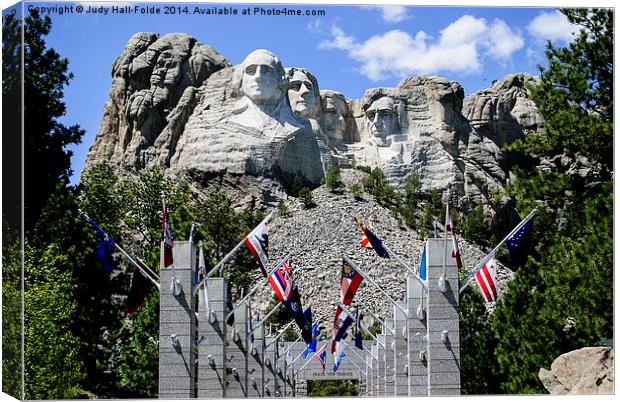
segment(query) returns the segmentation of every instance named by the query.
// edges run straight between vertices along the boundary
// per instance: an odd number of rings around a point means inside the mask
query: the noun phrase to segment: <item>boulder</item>
[[[539,371],[538,376],[547,390],[553,395],[574,394],[614,394],[614,349],[610,347],[586,347],[559,356],[552,362],[550,371],[542,367]]]

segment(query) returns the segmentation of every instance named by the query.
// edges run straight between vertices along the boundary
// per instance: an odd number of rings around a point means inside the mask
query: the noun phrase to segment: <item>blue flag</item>
[[[112,272],[114,265],[114,261],[112,256],[115,246],[115,241],[103,231],[96,222],[89,217],[87,215],[83,214],[89,223],[91,223],[97,232],[98,240],[98,259],[103,262],[104,269],[108,272]]]
[[[315,352],[317,347],[318,337],[319,334],[318,323],[312,325],[312,341],[308,344],[307,344],[306,348],[303,353],[302,356],[306,361],[309,355],[309,354]]]
[[[359,308],[358,307],[356,313],[355,334],[354,338],[355,342],[355,345],[358,349],[363,350],[363,341],[361,329],[361,322],[363,315],[363,314],[359,312]]]
[[[531,241],[531,237],[532,219],[530,218],[522,227],[509,238],[507,240],[507,244],[513,265],[518,267],[524,265],[527,260],[527,257]]]
[[[419,271],[420,278],[423,280],[426,280],[427,267],[426,258],[426,243],[425,243],[422,254],[421,259]]]
[[[341,363],[346,356],[343,349],[335,358],[333,369],[334,374],[335,373],[339,367]]]

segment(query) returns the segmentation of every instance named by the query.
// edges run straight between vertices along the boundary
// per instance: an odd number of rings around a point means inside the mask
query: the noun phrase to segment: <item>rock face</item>
[[[422,248],[425,239],[415,231],[400,226],[390,210],[379,205],[372,198],[356,199],[348,192],[335,195],[322,186],[311,192],[317,207],[305,209],[295,197],[285,201],[289,214],[285,217],[276,214],[269,224],[269,257],[273,264],[290,255],[296,284],[300,286],[304,306],[312,302],[313,317],[319,319],[326,328],[331,328],[335,307],[326,301],[339,300],[340,272],[342,265],[342,256],[345,255],[358,265],[395,300],[399,300],[406,287],[406,270],[393,259],[380,258],[374,251],[360,247],[361,231],[352,218],[358,216],[367,223],[380,238],[414,270],[419,267]],[[382,293],[365,280],[360,287],[354,301],[361,300],[380,317],[387,317],[393,309]],[[485,253],[464,239],[459,239],[459,247],[464,263],[469,266],[484,257]],[[270,287],[264,286],[253,299],[262,315],[266,314],[269,301],[273,300]],[[498,280],[500,297],[513,275],[512,271],[498,264]],[[354,170],[348,170],[342,173],[346,185],[360,182],[364,174]],[[494,303],[488,303],[487,309],[493,308]],[[261,277],[257,269],[256,280]]]
[[[176,146],[199,96],[199,87],[212,73],[229,65],[228,61],[212,48],[185,34],[170,34],[160,37],[154,33],[140,32],[131,37],[122,55],[117,58],[112,67],[113,80],[109,100],[106,104],[100,130],[87,156],[87,166],[93,163],[104,161],[129,170],[138,170],[152,166],[169,166],[170,158],[175,152]]]
[[[489,203],[493,193],[506,184],[508,162],[501,150],[502,146],[539,129],[542,122],[534,104],[527,99],[527,85],[537,83],[535,78],[525,74],[512,74],[464,100],[464,91],[460,84],[442,77],[424,75],[407,77],[395,88],[370,88],[360,100],[350,100],[334,90],[320,90],[316,79],[306,68],[285,68],[276,55],[264,50],[252,52],[241,65],[232,66],[213,49],[184,34],[172,34],[160,37],[152,33],[138,33],[131,38],[113,67],[113,84],[101,128],[87,158],[87,165],[100,161],[107,161],[121,168],[135,171],[152,166],[160,166],[169,174],[203,180],[227,174],[274,178],[286,182],[296,175],[303,175],[308,182],[319,184],[330,165],[349,168],[354,160],[359,165],[380,166],[394,185],[401,186],[410,174],[419,175],[423,191],[434,189],[449,191],[452,202],[466,209],[473,205]]]
[[[609,347],[586,347],[559,356],[551,365],[551,371],[541,367],[538,375],[546,389],[553,395],[574,394],[614,394],[614,349]]]

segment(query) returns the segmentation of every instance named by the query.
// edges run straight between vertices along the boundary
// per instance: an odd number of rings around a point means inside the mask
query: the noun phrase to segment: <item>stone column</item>
[[[248,376],[249,378],[249,384],[248,397],[252,398],[263,397],[264,395],[264,383],[265,377],[263,361],[264,357],[263,349],[264,347],[264,325],[262,324],[258,327],[254,328],[253,334],[249,336]]]
[[[226,394],[226,338],[228,329],[225,323],[225,306],[227,298],[227,287],[223,278],[209,278],[206,282],[209,305],[212,312],[210,316],[205,309],[205,292],[201,288],[198,292],[198,339],[201,340],[198,346],[198,378],[197,382],[198,398],[224,398]]]
[[[426,317],[428,308],[427,306],[428,298],[421,283],[412,276],[408,276],[407,281],[408,292],[407,293],[408,319],[408,346],[409,364],[408,368],[409,396],[428,396],[428,366],[427,362],[428,352],[427,348],[428,344],[426,340],[427,332],[427,322]],[[421,306],[421,296],[423,297]],[[419,310],[422,305],[422,311]]]
[[[226,397],[235,398],[244,398],[248,396],[248,384],[249,382],[247,374],[248,354],[248,346],[247,327],[248,309],[246,304],[236,309],[234,323],[231,330],[227,334],[228,343],[227,352],[227,360],[231,360],[227,364],[227,377],[228,381]]]
[[[178,241],[173,249],[174,269],[175,275],[181,285],[182,289],[178,295],[174,295],[170,288],[173,275],[173,267],[163,268],[163,245],[161,250],[160,291],[160,327],[159,350],[159,399],[186,399],[195,397],[195,354],[193,344],[195,337],[195,320],[193,290],[194,272],[196,261],[195,247],[187,241]]]
[[[366,370],[366,396],[374,396],[374,387],[375,379],[373,375],[372,362],[373,359],[369,350],[365,352]]]
[[[459,325],[459,291],[458,274],[454,259],[451,255],[451,238],[446,240],[442,239],[429,239],[428,273],[428,282],[430,291],[428,305],[428,324],[429,346],[428,366],[429,376],[429,395],[460,395],[460,348]],[[439,280],[442,275],[444,263],[446,267],[445,293],[440,290]]]
[[[378,345],[378,385],[377,396],[382,397],[386,396],[386,355],[385,350],[388,346],[386,343],[386,334],[378,334],[377,337],[380,343],[384,345]]]
[[[278,384],[275,367],[276,350],[278,342],[270,343],[274,341],[272,336],[267,336],[269,337],[265,337],[265,346],[269,345],[267,349],[265,349],[264,354],[264,366],[265,370],[264,391],[264,397],[271,398],[275,397],[276,387]]]
[[[394,337],[392,333],[394,326],[394,321],[391,319],[386,319],[383,331],[385,335],[386,348],[385,353],[385,396],[395,396],[394,379],[394,373],[395,375],[394,364],[395,360],[394,355]]]
[[[394,392],[394,396],[408,396],[408,376],[406,370],[408,354],[408,347],[406,338],[407,332],[406,333],[407,318],[405,314],[398,308],[394,306],[394,320],[395,326],[394,343],[395,347],[394,356],[394,367],[395,371]],[[408,306],[403,302],[397,302],[404,310]]]

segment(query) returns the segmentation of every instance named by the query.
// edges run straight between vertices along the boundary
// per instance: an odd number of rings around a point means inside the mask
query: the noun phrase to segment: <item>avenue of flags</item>
[[[306,346],[302,358],[307,359],[313,352],[325,371],[328,342],[317,351],[321,335],[317,323],[313,324],[311,308],[303,308],[300,291],[294,280],[290,257],[286,257],[274,266],[270,263],[268,251],[269,235],[267,224],[270,214],[245,237],[217,266],[207,273],[202,246],[200,247],[194,282],[197,291],[201,290],[205,309],[209,311],[209,300],[205,281],[244,243],[255,258],[265,282],[269,284],[278,300],[284,306],[299,329]],[[340,301],[337,305],[333,322],[331,352],[334,356],[334,373],[346,357],[345,351],[347,331],[353,324],[353,336],[355,347],[363,350],[362,333],[362,315],[358,305],[353,316],[346,308],[352,304],[359,287],[367,276],[347,258],[343,256],[340,279]],[[470,281],[475,281],[486,302],[496,302],[498,297],[497,265],[496,254],[500,246],[506,242],[513,264],[517,266],[523,265],[527,259],[527,252],[531,241],[532,219],[535,214],[535,209],[524,219],[490,252],[481,260],[461,283],[461,293]],[[129,294],[125,301],[125,312],[133,316],[155,285],[159,289],[158,278],[142,261],[134,262],[94,220],[81,212],[82,216],[96,229],[98,245],[97,255],[107,272],[112,272],[114,268],[113,250],[118,249],[132,261],[135,267],[132,273]],[[162,268],[174,267],[173,255],[174,241],[168,208],[162,198]],[[357,216],[354,220],[361,230],[361,247],[374,250],[378,257],[398,259],[397,255],[390,251],[380,238]],[[449,204],[446,204],[445,241],[451,243],[451,255],[458,270],[462,269],[463,264]],[[420,255],[420,266],[416,273],[422,281],[427,281],[428,271],[428,243],[425,244]],[[439,237],[437,220],[433,221],[433,238]],[[229,324],[234,318],[232,304],[229,308]],[[253,326],[249,317],[248,332],[252,332]]]

